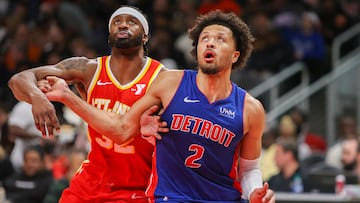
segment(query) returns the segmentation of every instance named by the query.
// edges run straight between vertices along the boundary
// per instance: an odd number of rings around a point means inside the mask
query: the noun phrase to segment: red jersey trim
[[[155,202],[154,195],[158,182],[157,166],[156,163],[156,145],[155,143],[154,150],[154,155],[152,161],[152,172],[150,176],[149,182],[145,192],[146,196],[150,197],[149,198],[149,202],[151,203],[153,203]]]
[[[233,158],[233,164],[232,169],[229,174],[229,177],[233,179],[234,181],[233,185],[234,187],[235,188],[242,193],[242,189],[240,184],[239,175],[239,163],[240,155],[239,157],[240,147],[240,142],[236,148]]]

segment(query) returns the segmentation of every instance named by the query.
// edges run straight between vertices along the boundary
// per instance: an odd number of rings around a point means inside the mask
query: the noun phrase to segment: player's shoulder
[[[184,70],[178,70],[170,69],[165,70],[167,71],[162,71],[159,75],[160,78],[163,79],[181,79],[184,73]]]
[[[68,65],[75,66],[73,65],[85,66],[97,65],[98,60],[97,58],[91,59],[84,56],[76,56],[74,57],[70,57],[63,60],[59,62],[59,64],[64,65]]]
[[[63,60],[64,61],[88,61],[95,60],[96,62],[97,58],[93,59],[90,59],[84,56],[72,56],[74,57],[70,57]]]
[[[173,87],[178,86],[178,85],[180,82],[184,73],[184,71],[182,70],[174,70],[170,69],[172,70],[168,70],[160,72],[156,78],[152,86],[156,86],[158,89],[158,90],[162,91],[167,88],[171,89]]]
[[[245,98],[245,107],[249,113],[254,113],[258,114],[259,113],[264,114],[265,111],[263,106],[261,102],[256,98],[252,96],[252,95],[247,92]]]
[[[244,132],[249,132],[250,129],[256,130],[253,132],[259,132],[263,130],[265,123],[266,118],[265,120],[266,115],[265,110],[261,102],[250,94],[246,93],[245,99],[244,110]],[[256,135],[260,136],[263,132],[255,134]]]

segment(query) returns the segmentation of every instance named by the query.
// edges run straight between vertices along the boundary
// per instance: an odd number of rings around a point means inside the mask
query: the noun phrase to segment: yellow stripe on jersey
[[[101,72],[103,61],[102,62],[102,57],[98,57],[97,60],[98,63],[97,68],[94,74],[87,91],[87,102],[90,103],[90,98],[97,81],[99,78]],[[108,58],[110,57],[105,57]]]
[[[150,86],[151,85],[153,81],[159,73],[163,67],[163,66],[160,62],[158,66],[151,77],[147,86],[146,92]]]

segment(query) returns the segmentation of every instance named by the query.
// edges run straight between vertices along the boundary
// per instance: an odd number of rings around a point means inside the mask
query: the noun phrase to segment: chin
[[[206,65],[204,66],[200,66],[199,68],[202,72],[206,74],[211,75],[215,74],[219,72],[219,69],[213,65]]]
[[[216,68],[215,69],[213,68],[200,68],[202,72],[208,75],[214,75],[220,71]]]

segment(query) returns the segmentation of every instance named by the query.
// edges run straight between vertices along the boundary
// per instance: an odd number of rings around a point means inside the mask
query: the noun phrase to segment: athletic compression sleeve
[[[253,160],[251,160],[240,158],[239,168],[240,182],[242,189],[242,197],[245,199],[249,199],[251,194],[255,188],[261,188],[263,185],[261,172],[259,168],[259,160],[260,158]]]

